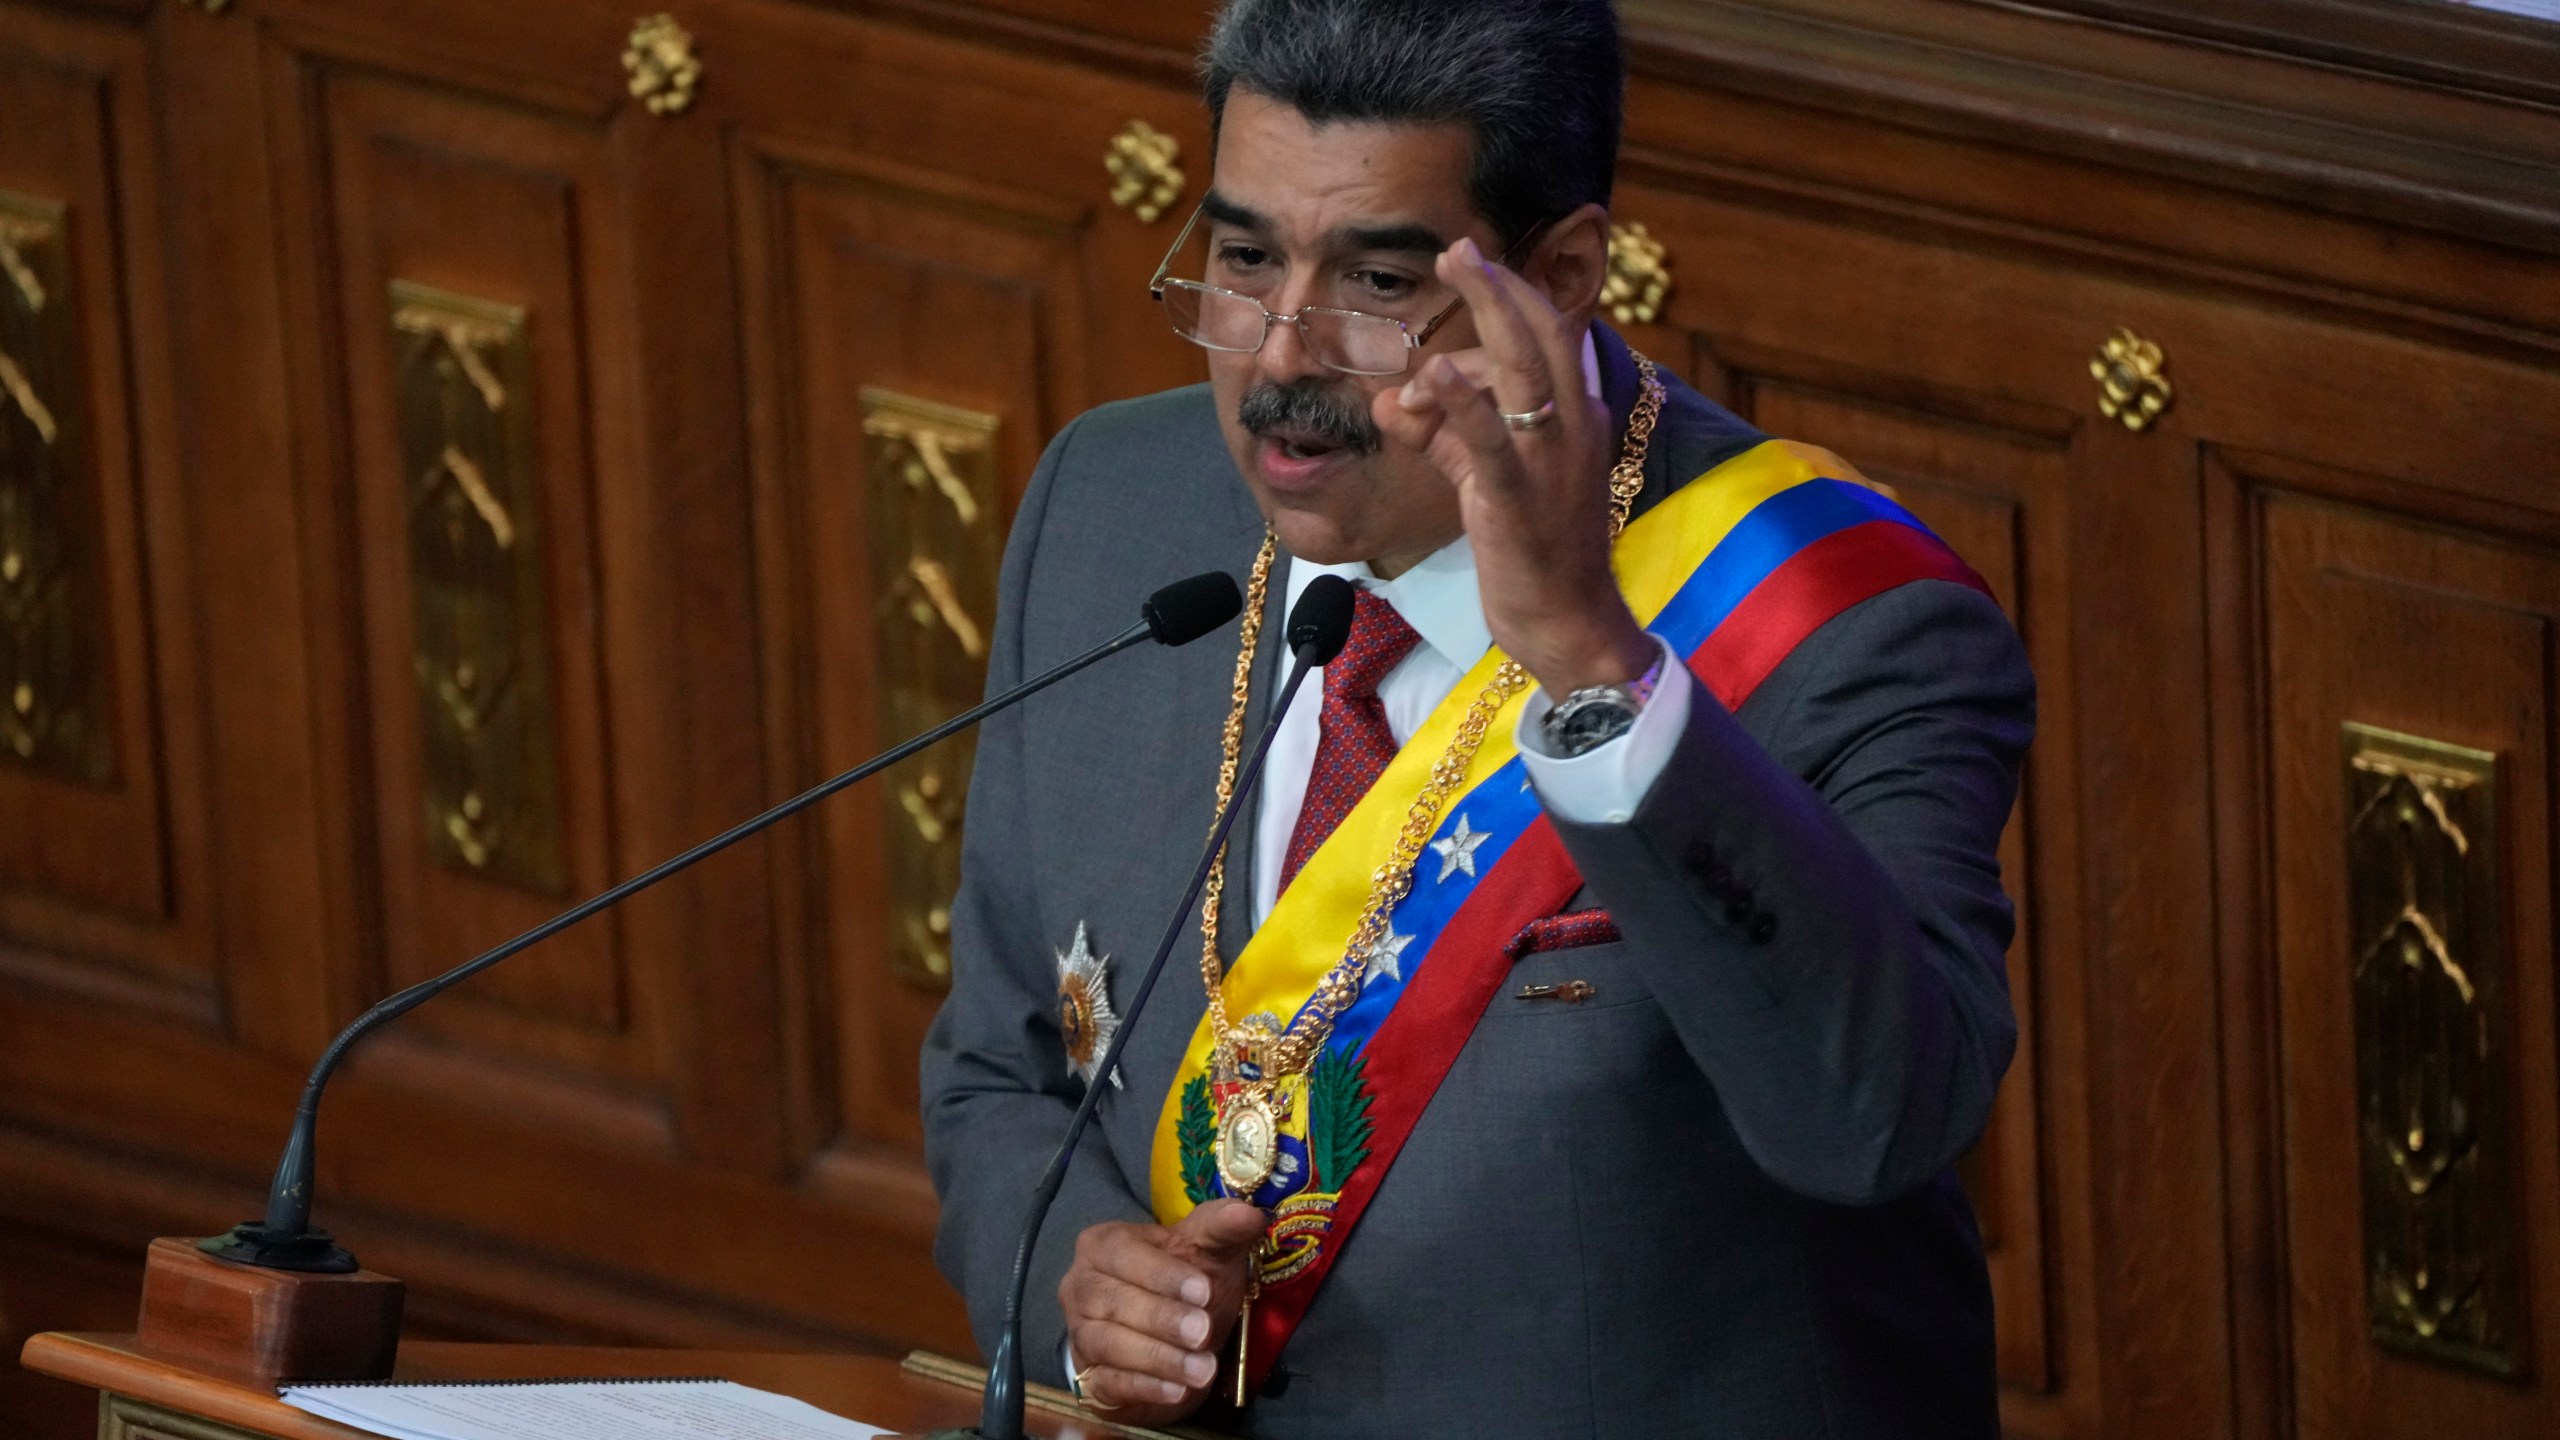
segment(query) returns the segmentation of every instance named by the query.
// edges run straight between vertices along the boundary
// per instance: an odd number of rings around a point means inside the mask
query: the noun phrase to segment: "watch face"
[[[1578,707],[1563,718],[1556,737],[1562,750],[1566,755],[1579,754],[1626,733],[1631,728],[1635,718],[1633,711],[1621,704],[1610,701],[1601,701]]]

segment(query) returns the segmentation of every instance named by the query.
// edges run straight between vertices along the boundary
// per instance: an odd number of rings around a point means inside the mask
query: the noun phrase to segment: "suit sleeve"
[[[1680,740],[1631,819],[1620,824],[1555,823],[1594,896],[1609,908],[1689,1055],[1713,1084],[1741,1141],[1766,1174],[1794,1191],[1836,1203],[1881,1203],[1943,1172],[1978,1140],[2016,1041],[2003,961],[2015,920],[2001,887],[1997,851],[2034,723],[2033,681],[2017,633],[1992,601],[1958,584],[1922,580],[1881,594],[1832,619],[1772,675],[1774,755],[1702,686],[1695,690]]]
[[[963,1294],[982,1353],[993,1355],[1021,1228],[1032,1192],[1065,1130],[1082,1088],[1071,1074],[1058,1022],[1054,961],[1037,912],[1025,836],[1021,710],[991,718],[980,733],[965,819],[961,884],[952,907],[952,987],[922,1046],[921,1089],[927,1163],[943,1209],[935,1249],[937,1264]],[[1082,1144],[1040,1235],[1025,1293],[1025,1368],[1030,1379],[1059,1385],[1063,1319],[1056,1295],[1079,1233],[1095,1223],[1154,1219],[1101,1144]],[[1018,683],[1025,672],[1022,615],[1044,517],[1076,428],[1072,425],[1053,442],[1036,470],[1014,524],[1002,571],[999,614],[989,664],[988,694]]]

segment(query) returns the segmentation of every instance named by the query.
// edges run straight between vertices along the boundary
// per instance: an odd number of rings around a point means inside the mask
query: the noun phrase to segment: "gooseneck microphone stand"
[[[1000,695],[778,805],[432,979],[415,984],[375,1004],[344,1029],[323,1052],[308,1076],[289,1137],[273,1179],[264,1217],[202,1242],[199,1248],[220,1259],[267,1269],[345,1275],[358,1269],[356,1258],[311,1224],[316,1120],[325,1084],[351,1048],[365,1036],[445,990],[825,799],[1111,655],[1151,639],[1169,646],[1185,644],[1221,627],[1242,610],[1242,598],[1231,575],[1212,571],[1166,586],[1141,606],[1142,619],[1111,639]]]
[[[1024,1298],[1038,1237],[1067,1173],[1076,1145],[1089,1127],[1111,1076],[1174,946],[1179,939],[1265,761],[1279,726],[1308,672],[1331,661],[1346,641],[1356,598],[1352,584],[1338,576],[1323,575],[1310,584],[1290,614],[1286,634],[1296,662],[1270,710],[1260,736],[1212,830],[1188,889],[1174,912],[1125,1013],[1033,1195],[1012,1268],[998,1349],[991,1360],[979,1427],[974,1430],[936,1431],[928,1440],[1023,1440],[1026,1402],[1021,1351]]]

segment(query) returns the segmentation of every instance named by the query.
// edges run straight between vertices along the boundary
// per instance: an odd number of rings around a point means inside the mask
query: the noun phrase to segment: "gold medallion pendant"
[[[1279,1157],[1279,1119],[1267,1098],[1249,1092],[1237,1094],[1227,1102],[1218,1135],[1216,1155],[1219,1172],[1231,1196],[1250,1197],[1271,1176]]]

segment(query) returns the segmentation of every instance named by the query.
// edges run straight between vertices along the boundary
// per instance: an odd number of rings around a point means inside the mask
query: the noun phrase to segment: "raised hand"
[[[1557,697],[1584,686],[1632,682],[1652,664],[1656,652],[1618,593],[1609,563],[1608,480],[1617,442],[1613,416],[1583,384],[1582,329],[1562,316],[1539,290],[1513,271],[1487,260],[1472,240],[1462,238],[1436,258],[1436,273],[1463,296],[1474,316],[1480,346],[1429,358],[1403,387],[1376,396],[1372,416],[1386,434],[1425,453],[1458,492],[1464,529],[1473,544],[1486,620],[1494,641]]]

